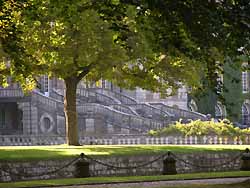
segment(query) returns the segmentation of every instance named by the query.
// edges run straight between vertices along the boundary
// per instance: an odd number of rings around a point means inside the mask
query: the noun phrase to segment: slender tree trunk
[[[77,78],[73,77],[69,77],[71,78],[67,78],[64,80],[66,86],[64,102],[64,109],[66,124],[66,140],[68,145],[79,145],[78,130],[77,112],[76,109],[76,91],[78,82]]]

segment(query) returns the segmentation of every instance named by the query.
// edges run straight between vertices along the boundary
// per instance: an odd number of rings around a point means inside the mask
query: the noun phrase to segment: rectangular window
[[[102,88],[106,88],[106,80],[102,80]]]
[[[247,76],[247,72],[242,72],[242,91],[243,93],[247,93],[248,91],[247,80],[248,80]]]
[[[48,92],[49,90],[49,80],[48,75],[44,75],[44,92]]]

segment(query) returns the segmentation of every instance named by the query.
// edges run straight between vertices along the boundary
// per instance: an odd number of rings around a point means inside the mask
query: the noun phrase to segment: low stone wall
[[[42,161],[26,162],[28,161],[22,162],[0,162],[0,182],[13,181],[25,180],[44,179],[48,179],[65,178],[74,177],[75,168],[74,165],[71,165],[66,168],[63,169],[58,171],[58,173],[51,173],[49,172],[56,171],[66,164],[71,162],[73,160],[71,159],[66,159],[64,160],[54,160]],[[44,174],[45,175],[40,175],[40,174]]]
[[[71,162],[73,160],[71,159],[66,160],[60,160],[32,162],[0,162],[0,182],[9,181],[13,181],[33,179],[40,179],[63,178],[74,177],[75,173],[75,166],[72,164],[65,168],[60,170],[56,173],[47,173],[49,172],[56,171],[65,165]],[[230,153],[199,153],[181,154],[177,154],[178,159],[176,163],[177,171],[179,173],[208,172],[206,171],[232,171],[240,169],[240,158],[230,163],[239,153],[235,152]],[[149,164],[149,165],[134,169],[113,169],[109,167],[105,166],[89,160],[90,164],[90,172],[91,176],[110,176],[153,175],[158,175],[162,174],[163,166],[163,158]],[[153,155],[147,156],[123,156],[101,157],[94,157],[94,159],[98,160],[106,164],[115,166],[124,167],[137,166],[154,160],[160,156],[158,155]],[[41,174],[44,173],[44,176],[30,177],[36,174]],[[210,168],[202,168],[207,166],[210,166]],[[196,164],[194,166],[189,164]],[[185,160],[185,164],[183,161],[180,160]]]
[[[184,160],[182,161],[176,159],[176,168],[178,173],[185,173],[204,172],[227,171],[232,171],[240,169],[240,158],[230,163],[239,153],[197,153],[193,154],[175,154],[178,158]],[[109,176],[116,175],[120,176],[129,175],[158,175],[162,174],[163,168],[163,158],[155,162],[143,167],[134,169],[111,169],[100,164],[90,162],[90,172],[92,176]],[[155,156],[151,155],[152,156],[134,156],[126,157],[98,158],[101,162],[115,166],[123,167],[136,166],[152,161],[159,157],[159,155]],[[207,166],[212,166],[208,169]],[[190,164],[196,165],[194,166]]]

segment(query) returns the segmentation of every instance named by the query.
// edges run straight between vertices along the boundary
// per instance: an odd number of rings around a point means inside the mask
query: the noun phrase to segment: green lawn
[[[192,185],[192,188],[250,188],[250,182],[248,181],[245,182],[233,184],[216,185]],[[182,186],[168,187],[158,187],[161,188],[190,188],[190,185],[183,186],[182,184]]]
[[[234,172],[222,172],[204,173],[182,174],[173,175],[147,176],[140,176],[118,177],[100,177],[80,178],[62,179],[48,180],[30,181],[26,181],[11,183],[0,183],[0,188],[7,188],[5,187],[12,188],[30,187],[47,186],[52,186],[67,185],[88,184],[106,183],[115,182],[133,182],[154,181],[158,181],[163,180],[161,181],[174,180],[183,180],[194,179],[211,178],[238,177],[250,177],[250,171],[236,171]],[[218,188],[224,188],[222,185]],[[206,188],[206,186],[202,186],[202,188]],[[212,188],[212,186],[208,186],[208,188]],[[196,188],[196,186],[194,187],[191,188]],[[213,188],[215,187],[213,184]],[[245,187],[243,188],[247,188],[249,187]],[[244,185],[246,184],[241,184]],[[231,184],[230,187],[231,188]]]
[[[170,151],[178,153],[201,152],[230,152],[242,150],[246,148],[250,148],[250,145],[187,145],[153,145],[142,145],[124,146],[118,145],[110,146],[98,145],[74,146],[58,145],[56,146],[18,146],[0,147],[0,161],[27,160],[38,160],[57,159],[61,159],[65,158],[74,157],[82,153],[95,156],[101,155],[105,156],[116,155],[142,155],[161,154]]]

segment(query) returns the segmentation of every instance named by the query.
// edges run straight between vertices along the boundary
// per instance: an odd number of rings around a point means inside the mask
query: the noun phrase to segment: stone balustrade
[[[64,96],[57,92],[56,90],[52,89],[52,91],[50,93],[50,97],[51,97],[59,101],[63,102],[64,100]]]
[[[112,108],[121,112],[124,112],[125,113],[134,115],[139,116],[139,114],[134,110],[130,107],[122,104],[114,104],[116,105],[111,105]]]
[[[36,135],[0,135],[0,145],[3,146],[22,146],[41,145],[54,145],[65,144],[65,137],[61,136],[54,136]]]
[[[250,136],[246,135],[245,139],[241,140],[240,140],[236,138],[225,137],[215,136],[203,136],[199,137],[195,136],[183,137],[176,136],[160,137],[138,136],[121,135],[117,136],[113,135],[115,136],[109,137],[98,138],[92,137],[85,137],[80,139],[81,144],[93,144],[114,145],[134,145],[138,144],[155,145],[172,145],[170,144],[179,145],[193,145],[206,144],[210,145],[214,144],[235,145],[246,145],[250,144]]]
[[[35,102],[36,102],[41,105],[45,105],[50,107],[51,108],[55,108],[53,109],[57,108],[57,102],[62,102],[60,101],[56,101],[56,99],[53,99],[49,97],[45,96],[40,93],[36,92],[33,92],[31,96],[32,96],[32,101]]]
[[[163,111],[167,112],[174,115],[175,117],[186,119],[198,120],[197,119],[205,120],[207,119],[206,116],[197,112],[187,111],[189,110],[180,109],[168,106],[162,103],[150,103],[151,105],[159,108]]]
[[[101,93],[98,93],[93,90],[92,90],[85,88],[81,88],[77,89],[77,92],[76,92],[79,97],[84,97],[88,99],[87,101],[90,102],[98,102],[102,103],[106,105],[116,104],[120,104],[120,101],[110,96],[105,95]]]
[[[147,145],[193,145],[206,144],[211,145],[215,144],[232,145],[250,145],[250,135],[246,136],[242,141],[236,138],[225,137],[213,136],[205,136],[199,137],[195,136],[185,137],[177,137],[173,136],[163,137],[151,137],[143,135],[144,136],[132,135],[115,135],[108,137],[80,137],[80,143],[84,145],[88,144],[107,145],[140,145],[138,144]],[[41,145],[54,145],[65,144],[65,136],[57,136],[53,135],[49,136],[43,135],[0,135],[0,146],[18,146]]]
[[[92,114],[96,115],[97,114],[101,114],[105,116],[111,123],[118,124],[123,125],[121,124],[126,124],[126,127],[131,127],[140,129],[145,130],[155,129],[160,128],[164,125],[162,122],[155,120],[145,118],[129,114],[118,111],[110,107],[97,104],[90,103],[86,103],[86,104],[77,106],[77,110],[79,114],[83,113],[88,114]]]
[[[140,112],[144,113],[145,116],[149,118],[155,118],[163,120],[170,120],[170,117],[173,115],[166,111],[164,111],[162,110],[149,104],[145,103],[137,103],[139,104],[134,104],[128,105],[133,108],[138,112],[140,111]]]
[[[59,99],[48,97],[44,95],[43,95],[39,92],[33,91],[31,97],[32,95],[31,99],[33,103],[38,103],[40,105],[46,106],[52,109],[57,109],[58,111],[62,111],[63,109],[64,104],[63,103],[62,99]]]
[[[0,91],[0,98],[7,97],[24,97],[24,95],[21,89],[15,89],[1,88]]]
[[[111,91],[107,89],[99,88],[91,88],[91,90],[95,91],[95,92],[103,94],[108,96],[112,96],[112,97],[117,99],[123,104],[137,104],[137,101],[131,97],[128,96],[122,93],[114,92],[116,91]]]

